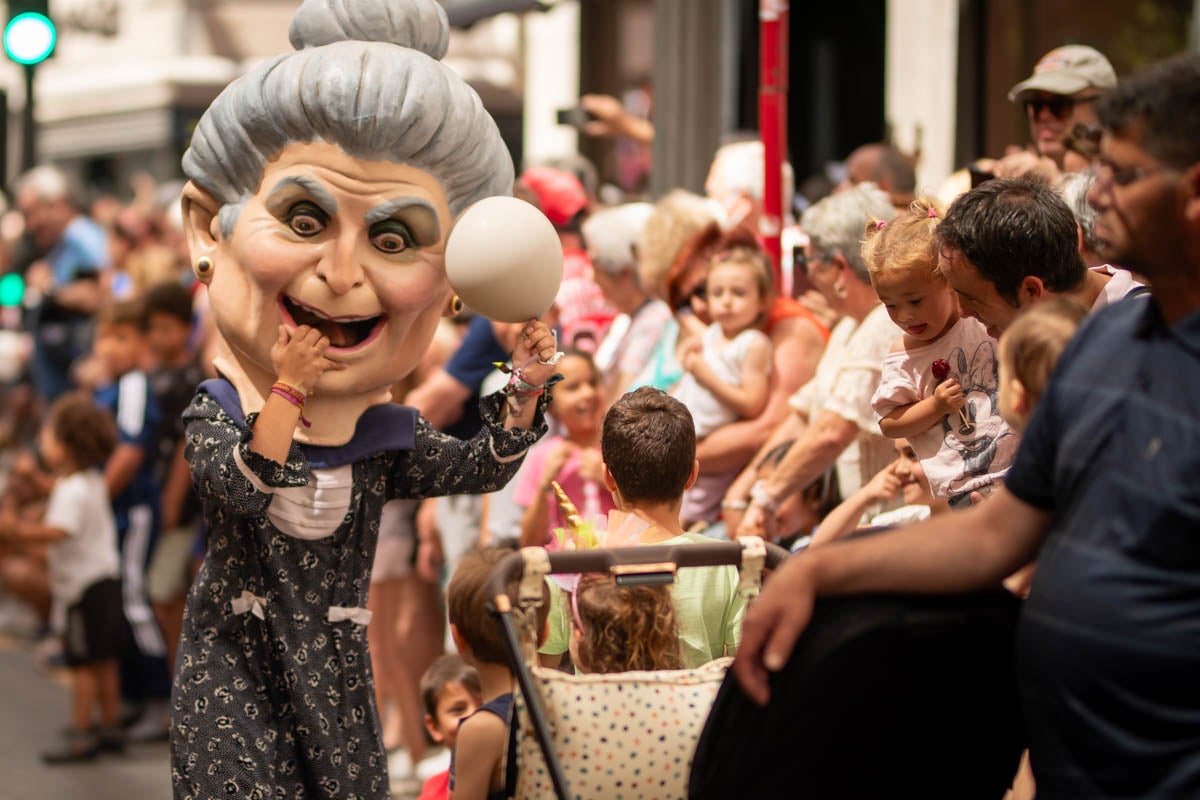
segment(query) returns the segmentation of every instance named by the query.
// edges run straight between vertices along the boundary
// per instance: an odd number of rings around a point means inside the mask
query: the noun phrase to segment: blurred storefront
[[[1200,42],[1200,27],[1193,18],[1194,0],[851,0],[820,4],[775,0],[579,0],[582,37],[580,89],[624,96],[643,87],[653,96],[653,117],[657,130],[650,187],[654,195],[676,185],[700,191],[710,156],[719,144],[737,134],[756,131],[760,7],[790,5],[789,149],[798,182],[845,158],[852,149],[867,142],[889,140],[918,159],[919,187],[936,187],[950,172],[979,156],[1002,154],[1007,145],[1026,145],[1027,125],[1021,109],[1007,101],[1007,89],[1027,76],[1038,58],[1061,43],[1090,44],[1108,55],[1119,75],[1188,47],[1189,25]],[[620,178],[619,145],[587,139],[580,144],[612,181]]]
[[[180,160],[201,114],[227,83],[261,60],[289,50],[288,25],[301,0],[50,0],[50,11],[60,33],[54,56],[38,67],[35,86],[38,160],[60,165],[96,189],[127,192],[132,175],[143,171],[160,181],[180,178]],[[495,118],[519,161],[523,142],[523,34],[520,18],[511,14],[488,16],[467,30],[454,30],[446,62],[474,86]],[[21,68],[0,58],[0,81],[8,97],[7,175],[15,176],[20,170],[20,116],[24,103]],[[489,0],[490,9],[503,10],[504,2]]]
[[[790,5],[789,150],[799,183],[864,143],[887,139],[918,157],[921,186],[936,186],[949,172],[977,156],[999,154],[1007,144],[1024,145],[1026,125],[1020,110],[1005,99],[1008,88],[1027,75],[1039,55],[1062,43],[1086,43],[1108,54],[1119,74],[1185,47],[1194,1],[1185,0],[846,0],[826,5],[777,0],[442,0],[457,27],[445,62],[473,84],[495,117],[519,166],[582,152],[596,163],[603,179],[629,192],[656,195],[676,185],[700,191],[712,151],[728,138],[757,130],[760,5]],[[37,84],[40,157],[67,167],[91,184],[122,190],[137,170],[161,179],[179,177],[179,161],[198,117],[224,85],[258,61],[287,49],[287,26],[299,0],[49,0],[61,36],[55,56],[38,69]],[[611,94],[654,121],[658,132],[652,148],[588,137],[558,120],[558,112],[573,107],[582,93]],[[17,172],[22,86],[20,68],[4,62],[0,76],[9,98],[8,175]]]

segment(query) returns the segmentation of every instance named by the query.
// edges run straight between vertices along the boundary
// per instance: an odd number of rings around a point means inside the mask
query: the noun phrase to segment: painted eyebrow
[[[292,187],[298,187],[306,192],[328,215],[332,216],[337,213],[338,205],[334,198],[319,181],[307,176],[290,176],[282,179],[273,187],[266,203],[268,209],[274,213],[284,210],[278,207],[285,200],[291,198],[279,197]]]
[[[392,217],[402,212],[406,212],[407,220],[414,228],[413,233],[421,243],[425,244],[440,241],[441,233],[436,210],[428,201],[414,197],[404,197],[387,201],[368,210],[364,216],[364,221],[368,227]]]

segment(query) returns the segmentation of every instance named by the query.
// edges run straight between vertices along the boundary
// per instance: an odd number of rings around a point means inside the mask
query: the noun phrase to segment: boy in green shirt
[[[608,412],[603,423],[601,449],[604,461],[604,480],[620,511],[637,517],[648,526],[640,536],[640,544],[671,545],[712,541],[699,534],[685,532],[680,525],[679,517],[684,491],[695,482],[700,467],[695,457],[696,443],[694,423],[686,405],[659,390],[644,386],[621,397]],[[736,651],[747,600],[738,592],[738,573],[732,565],[681,569],[671,590],[679,627],[684,667],[693,668]]]

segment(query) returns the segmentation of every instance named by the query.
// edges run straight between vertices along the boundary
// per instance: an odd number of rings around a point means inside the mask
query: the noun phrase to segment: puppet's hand
[[[523,369],[525,380],[532,385],[542,385],[555,373],[555,365],[543,363],[552,361],[557,352],[557,341],[555,336],[544,323],[538,320],[530,320],[524,327],[517,341],[512,358],[512,363],[518,366],[535,357],[541,361],[535,360]]]
[[[271,357],[278,380],[288,384],[306,394],[311,394],[322,374],[329,369],[340,370],[345,366],[331,360],[324,355],[331,341],[314,328],[302,324],[292,331],[281,325],[279,329],[279,338],[271,350]]]

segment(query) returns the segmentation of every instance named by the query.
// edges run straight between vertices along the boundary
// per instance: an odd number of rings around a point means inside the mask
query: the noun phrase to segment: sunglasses
[[[1063,119],[1071,113],[1076,105],[1093,102],[1097,99],[1099,95],[1094,95],[1083,97],[1076,97],[1064,95],[1052,95],[1048,96],[1032,97],[1024,101],[1024,106],[1028,115],[1032,118],[1039,116],[1043,109],[1048,110],[1057,119]]]
[[[811,276],[817,264],[830,263],[832,256],[827,254],[819,253],[809,257],[803,248],[798,246],[793,249],[793,269],[794,273],[801,273],[807,276]]]
[[[1098,126],[1080,122],[1073,125],[1064,142],[1065,146],[1070,150],[1086,157],[1093,158],[1100,154],[1100,144],[1103,133],[1102,129]]]

